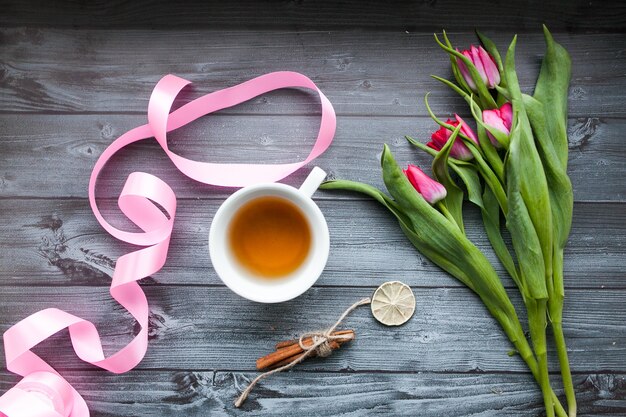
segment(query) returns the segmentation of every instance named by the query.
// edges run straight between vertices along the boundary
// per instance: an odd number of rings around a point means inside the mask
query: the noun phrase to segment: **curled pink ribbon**
[[[148,107],[148,123],[128,131],[107,147],[94,166],[89,183],[89,201],[95,216],[101,225],[112,235],[120,240],[145,247],[124,255],[117,260],[110,289],[111,296],[131,314],[140,325],[140,331],[128,344],[111,356],[105,357],[97,328],[90,322],[55,308],[49,308],[35,313],[14,325],[3,334],[7,369],[24,377],[18,384],[0,397],[0,416],[13,417],[89,417],[88,407],[78,392],[47,363],[30,349],[67,327],[75,353],[81,360],[115,373],[123,373],[135,367],[143,358],[147,350],[149,310],[147,300],[137,281],[158,272],[165,263],[176,210],[176,195],[167,184],[153,175],[134,171],[127,179],[118,200],[119,209],[143,232],[128,232],[117,229],[104,219],[95,202],[95,187],[99,173],[109,159],[120,149],[133,142],[154,137],[178,169],[191,178],[204,183],[221,186],[238,187],[264,182],[273,182],[286,177],[324,152],[332,142],[336,126],[336,117],[331,103],[308,77],[294,72],[275,72],[258,77],[235,86],[199,97],[170,113],[171,107],[179,92],[191,82],[173,75],[164,76],[154,88]],[[319,133],[311,151],[304,161],[285,164],[221,164],[195,161],[179,156],[168,149],[167,132],[177,129],[205,115],[243,102],[272,90],[296,87],[309,89],[319,93],[322,111]]]

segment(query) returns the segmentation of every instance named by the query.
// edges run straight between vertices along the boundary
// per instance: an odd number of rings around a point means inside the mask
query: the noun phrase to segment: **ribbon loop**
[[[0,415],[11,417],[69,417],[75,408],[76,394],[70,384],[57,374],[50,372],[33,372],[22,379],[16,386],[0,397]],[[87,408],[81,397],[77,403],[76,409]]]
[[[111,296],[134,317],[140,327],[138,334],[115,354],[105,357],[98,331],[92,323],[58,309],[51,308],[37,312],[14,325],[5,332],[4,339],[7,369],[26,377],[0,398],[0,416],[18,417],[89,417],[89,412],[85,401],[72,386],[60,376],[41,358],[31,351],[33,347],[59,331],[68,328],[73,347],[78,357],[86,362],[115,373],[125,372],[136,366],[146,354],[148,338],[148,301],[137,281],[159,271],[166,261],[176,210],[176,197],[172,189],[162,180],[148,173],[134,172],[129,176],[118,199],[119,208],[142,232],[131,232],[117,229],[103,217],[96,204],[95,189],[98,176],[109,159],[122,148],[137,141],[154,137],[178,169],[190,178],[208,184],[229,187],[238,187],[263,182],[273,182],[286,177],[324,152],[331,143],[335,132],[336,119],[331,103],[310,79],[301,74],[293,72],[276,72],[261,76],[238,85],[202,96],[169,113],[178,93],[190,82],[174,75],[167,75],[158,82],[151,95],[148,107],[148,123],[126,132],[107,147],[96,162],[89,181],[89,201],[95,217],[106,231],[121,241],[145,247],[123,255],[117,260],[110,289]],[[320,129],[313,148],[303,161],[285,164],[220,164],[196,161],[181,157],[168,149],[167,133],[212,112],[235,105],[272,90],[291,87],[311,89],[319,95],[322,111]]]

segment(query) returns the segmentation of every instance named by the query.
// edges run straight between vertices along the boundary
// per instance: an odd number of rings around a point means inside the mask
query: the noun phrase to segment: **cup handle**
[[[315,166],[298,190],[306,195],[306,196],[311,197],[319,187],[320,185],[325,179],[327,175],[325,171],[320,168]]]

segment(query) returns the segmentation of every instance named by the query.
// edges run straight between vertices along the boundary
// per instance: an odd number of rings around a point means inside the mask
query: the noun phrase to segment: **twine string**
[[[332,352],[329,342],[336,340],[339,341],[347,341],[353,339],[354,335],[331,335],[335,330],[351,312],[360,306],[372,303],[370,297],[359,300],[346,310],[332,326],[322,331],[304,333],[299,337],[298,342],[304,353],[289,363],[277,368],[263,373],[257,376],[240,395],[235,402],[235,407],[239,408],[245,401],[252,390],[259,381],[276,373],[288,370],[292,368],[314,353],[321,357],[328,357]],[[304,338],[311,338],[313,342],[309,345],[304,345]]]

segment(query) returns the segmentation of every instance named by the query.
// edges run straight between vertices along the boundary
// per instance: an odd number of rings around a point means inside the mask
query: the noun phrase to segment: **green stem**
[[[559,399],[554,391],[551,391],[551,394],[556,414],[559,417],[566,417],[568,416]]]
[[[554,417],[554,403],[552,397],[552,390],[550,384],[548,369],[546,339],[547,311],[547,299],[542,299],[538,300],[528,299],[527,304],[528,319],[530,332],[538,365],[538,382],[542,391],[547,417]]]
[[[565,340],[561,323],[556,323],[552,322],[552,327],[562,376],[563,384],[567,402],[569,417],[575,417],[577,413],[577,407],[574,388],[571,374]]]
[[[440,201],[436,203],[436,206],[438,210],[453,224],[459,228],[459,230],[465,234],[464,230],[457,223],[457,222],[454,217],[449,211],[445,205],[442,201]]]
[[[577,407],[574,388],[570,368],[567,350],[562,325],[562,314],[564,294],[563,293],[563,249],[555,250],[553,258],[553,270],[554,294],[553,298],[549,300],[550,318],[558,357],[560,365],[562,380],[567,402],[569,417],[575,417],[577,413]]]
[[[526,363],[536,381],[539,383],[541,376],[538,363],[528,342],[525,337],[520,325],[518,331],[512,331],[503,325],[503,328],[516,349],[520,356]],[[550,388],[550,393],[556,414],[559,417],[568,417],[567,413],[560,402],[556,394]]]
[[[500,181],[494,172],[485,161],[484,159],[473,142],[469,141],[465,141],[466,146],[469,148],[475,158],[478,170],[482,175],[486,183],[490,187],[496,198],[505,217],[508,215],[508,203],[507,196]]]
[[[405,139],[411,144],[424,151],[433,157],[436,157],[440,151],[434,150],[436,149],[431,148],[426,145],[407,135],[405,135]],[[474,166],[471,162],[467,161],[460,160],[449,156],[448,159],[448,163],[453,166],[458,166],[467,168],[471,168]]]

